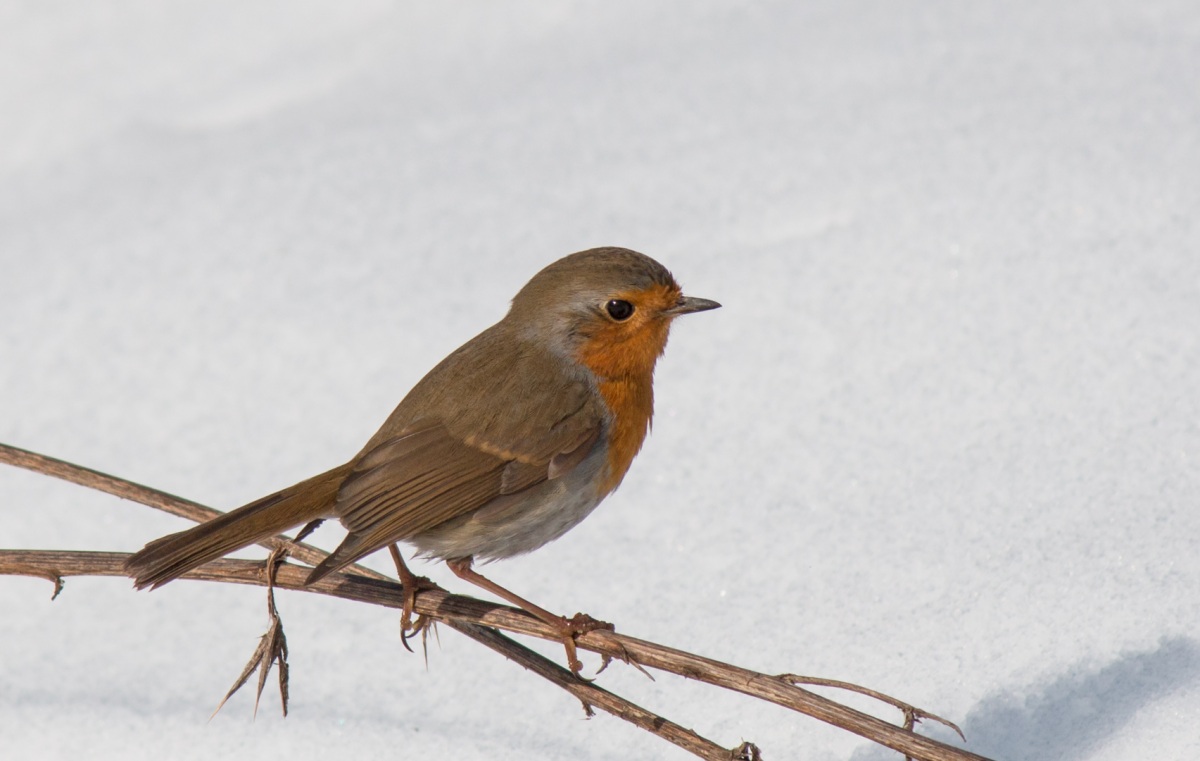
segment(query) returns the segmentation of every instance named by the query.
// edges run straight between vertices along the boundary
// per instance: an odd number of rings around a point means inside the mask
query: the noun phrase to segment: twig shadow
[[[1102,742],[1120,731],[1140,709],[1184,686],[1200,680],[1200,645],[1189,638],[1164,638],[1157,648],[1148,651],[1128,653],[1099,668],[1077,665],[1043,686],[1004,690],[984,698],[968,715],[962,725],[968,741],[964,748],[999,761],[1072,761],[1089,757]],[[852,761],[874,761],[896,757],[885,750],[873,746],[852,754]],[[955,739],[935,729],[928,734],[951,744],[963,745]]]

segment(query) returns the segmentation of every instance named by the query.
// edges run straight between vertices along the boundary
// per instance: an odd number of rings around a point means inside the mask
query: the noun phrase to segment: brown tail
[[[350,470],[350,465],[344,465],[311,478],[184,531],[153,540],[126,561],[124,570],[135,579],[136,588],[158,587],[214,559],[313,520],[330,515],[340,485]]]

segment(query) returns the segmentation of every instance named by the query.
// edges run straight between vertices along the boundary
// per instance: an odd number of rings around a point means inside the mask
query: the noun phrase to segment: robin
[[[581,614],[572,619],[556,616],[487,579],[471,568],[473,561],[507,558],[537,549],[573,528],[621,483],[650,428],[653,406],[652,375],[674,317],[719,308],[718,302],[684,295],[669,271],[654,259],[628,249],[609,247],[577,252],[546,266],[517,293],[506,316],[449,355],[418,382],[359,453],[348,462],[185,531],[154,540],[127,560],[126,569],[138,588],[156,588],[209,561],[298,526],[337,517],[349,535],[306,579],[309,584],[389,545],[407,595],[403,622],[407,628],[419,581],[404,564],[394,543],[410,543],[420,556],[444,560],[455,575],[488,590],[560,630],[572,670],[578,673],[574,636],[605,625]]]

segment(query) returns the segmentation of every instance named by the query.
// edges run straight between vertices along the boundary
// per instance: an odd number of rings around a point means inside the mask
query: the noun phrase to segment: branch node
[[[605,670],[613,657],[630,666],[636,669],[652,682],[656,681],[655,677],[641,664],[625,646],[621,641],[614,640],[612,644],[616,652],[612,654],[604,653],[604,663],[597,673],[597,675]]]
[[[0,575],[10,575],[40,578],[49,581],[54,586],[50,600],[55,601],[65,586],[65,581],[61,573],[55,569],[15,563],[0,568]]]
[[[788,673],[777,675],[777,679],[794,686],[805,685],[830,687],[860,694],[890,705],[903,712],[904,718],[903,729],[911,733],[916,723],[924,719],[930,719],[950,728],[965,742],[965,735],[955,723],[898,699],[872,689],[844,681],[813,677],[802,676]]]
[[[762,757],[760,749],[753,742],[744,741],[742,744],[730,751],[730,757],[731,761],[762,761]]]

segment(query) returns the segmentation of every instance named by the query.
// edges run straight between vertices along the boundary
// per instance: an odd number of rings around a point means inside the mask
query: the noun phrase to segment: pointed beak
[[[674,316],[710,310],[721,307],[721,304],[715,301],[697,297],[685,296],[680,299],[676,306],[665,311],[666,315]]]

